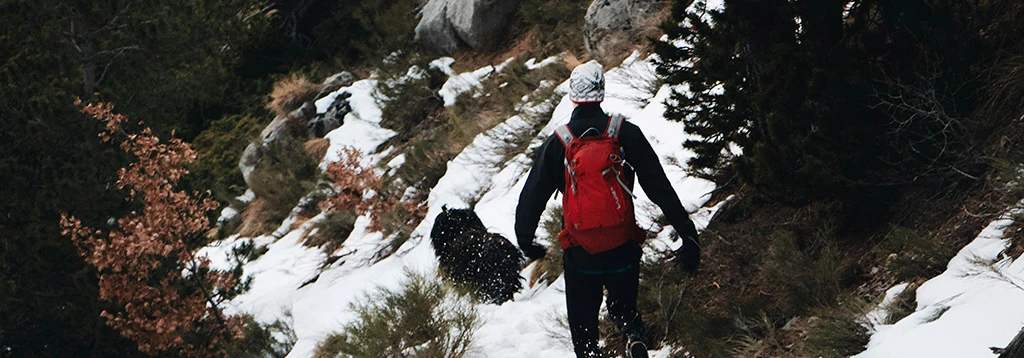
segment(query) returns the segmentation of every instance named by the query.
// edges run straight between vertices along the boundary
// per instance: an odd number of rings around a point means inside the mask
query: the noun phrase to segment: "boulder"
[[[250,180],[251,173],[256,169],[265,153],[266,147],[261,143],[253,142],[246,147],[240,159],[238,166],[242,174],[247,187],[251,187]]]
[[[452,24],[448,19],[446,14],[449,3],[456,0],[430,0],[423,8],[421,12],[421,18],[415,29],[415,41],[428,50],[433,52],[445,54],[452,54],[462,43]]]
[[[323,87],[315,97],[317,100],[326,96],[334,92],[343,87],[351,86],[355,80],[355,76],[351,73],[347,71],[343,71],[343,72],[333,75],[324,80]]]
[[[307,127],[307,133],[310,138],[321,138],[331,131],[341,126],[344,122],[345,116],[353,110],[348,100],[352,94],[348,92],[342,92],[337,95],[332,103],[324,114],[308,122]]]
[[[448,3],[446,11],[447,16],[459,37],[463,41],[469,46],[475,49],[493,49],[500,43],[504,29],[508,23],[511,16],[518,8],[520,0],[453,0]]]
[[[584,37],[586,48],[597,61],[608,64],[615,63],[622,60],[637,45],[646,43],[645,33],[650,27],[658,25],[652,21],[665,5],[665,1],[655,0],[595,0],[590,5],[585,16]]]
[[[444,54],[451,54],[461,46],[465,45],[475,49],[493,49],[502,41],[503,32],[511,17],[518,8],[520,0],[429,0],[421,12],[421,18],[416,28],[415,40],[428,50]]]

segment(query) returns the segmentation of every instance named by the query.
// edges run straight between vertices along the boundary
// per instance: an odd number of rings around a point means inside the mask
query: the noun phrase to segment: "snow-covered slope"
[[[395,254],[377,262],[375,255],[386,241],[381,233],[367,231],[368,217],[358,217],[354,230],[338,253],[343,258],[325,268],[320,268],[326,256],[320,249],[303,247],[300,241],[303,234],[322,214],[276,240],[269,236],[253,238],[257,245],[269,245],[266,254],[245,265],[245,272],[254,278],[251,290],[230,302],[232,313],[250,313],[261,322],[289,319],[298,339],[289,357],[311,357],[317,344],[355,318],[349,307],[367,292],[379,287],[396,288],[408,270],[433,273],[437,264],[427,236],[442,205],[465,208],[470,200],[476,200],[475,209],[489,230],[514,240],[514,210],[532,160],[522,153],[505,162],[491,149],[502,144],[494,139],[496,134],[537,128],[520,116],[513,116],[475,140],[448,164],[446,172],[429,194],[427,216]],[[606,111],[622,113],[641,128],[659,154],[674,187],[700,229],[706,226],[716,208],[703,208],[714,183],[688,176],[676,163],[683,163],[692,155],[680,146],[685,137],[682,124],[663,119],[663,102],[668,95],[668,88],[655,88],[652,64],[635,54],[621,66],[607,73],[607,99],[603,106]],[[566,315],[562,279],[549,285],[527,288],[503,305],[480,304],[477,309],[483,325],[475,333],[471,357],[571,357],[571,345],[552,336],[551,332],[560,332],[557,319]],[[339,91],[350,91],[353,112],[346,117],[344,125],[328,134],[332,148],[324,162],[337,161],[340,148],[354,147],[368,154],[366,164],[375,164],[392,148],[378,154],[372,151],[395,133],[379,126],[381,112],[372,98],[375,80],[367,78]],[[469,91],[479,84],[480,79],[502,68],[492,67],[462,74],[451,72],[449,58],[431,64],[446,69],[452,83],[444,91]],[[571,102],[564,98],[556,106],[549,121],[532,141],[531,147],[539,146],[555,127],[568,121],[572,108]],[[638,220],[646,227],[653,227],[653,218],[659,213],[642,191],[638,190]],[[204,251],[214,260],[224,260],[231,247],[248,239],[234,237],[209,247]],[[666,228],[664,235],[654,242],[648,252],[673,247]],[[546,112],[545,104],[524,104],[522,111]],[[669,357],[670,348],[651,354],[655,357]],[[396,168],[403,162],[396,159],[388,165]],[[327,104],[334,99],[332,94],[320,101]],[[527,278],[532,267],[528,265],[522,275]],[[555,91],[564,95],[564,83]]]
[[[916,291],[917,307],[914,313],[891,325],[878,323],[878,318],[884,318],[884,301],[879,312],[875,312],[868,318],[875,318],[870,326],[874,332],[867,350],[854,357],[861,358],[905,357],[996,357],[989,347],[1003,347],[1014,337],[1024,324],[1024,260],[1007,257],[1004,253],[1010,242],[1004,238],[1006,230],[1013,224],[1013,216],[1024,213],[1023,201],[1018,206],[987,226],[972,242],[961,250],[949,263],[945,272],[921,285]],[[904,284],[894,287],[889,296],[893,296],[899,291],[906,288]]]

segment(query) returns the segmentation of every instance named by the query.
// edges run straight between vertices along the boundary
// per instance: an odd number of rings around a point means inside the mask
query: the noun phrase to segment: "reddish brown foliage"
[[[385,220],[392,220],[396,212],[401,210],[403,219],[414,220],[422,219],[426,213],[426,206],[420,203],[401,201],[389,196],[382,194],[383,180],[370,168],[364,168],[361,163],[362,154],[354,148],[345,148],[341,154],[341,160],[331,163],[327,167],[326,176],[334,183],[335,193],[330,196],[320,205],[323,210],[351,210],[359,214],[370,213],[371,222],[369,226],[369,230],[381,230]]]
[[[354,148],[345,148],[341,154],[341,160],[328,164],[326,172],[326,176],[334,183],[335,193],[331,195],[321,205],[323,210],[352,210],[358,213],[365,213],[370,207],[382,201],[378,194],[370,198],[365,197],[372,192],[377,193],[383,184],[381,178],[375,174],[371,168],[364,168],[361,163],[362,154]]]
[[[107,233],[84,226],[80,220],[66,214],[62,215],[63,234],[71,238],[87,261],[99,270],[99,297],[117,304],[117,312],[102,312],[108,324],[137,343],[140,351],[150,354],[167,351],[176,352],[183,357],[202,357],[221,356],[219,347],[238,334],[238,320],[226,318],[218,306],[223,300],[222,294],[231,290],[237,279],[229,273],[210,269],[207,258],[197,256],[187,243],[198,239],[211,226],[205,214],[219,205],[214,200],[198,198],[199,194],[173,190],[175,185],[187,172],[185,166],[196,159],[196,154],[187,143],[175,138],[163,145],[147,127],[139,134],[123,132],[122,126],[128,118],[113,112],[113,105],[100,103],[83,106],[83,111],[106,123],[106,132],[99,135],[105,142],[124,137],[119,147],[137,157],[137,161],[119,171],[118,189],[128,189],[128,199],[140,202],[143,206],[142,213],[134,212],[118,220],[119,229]]]

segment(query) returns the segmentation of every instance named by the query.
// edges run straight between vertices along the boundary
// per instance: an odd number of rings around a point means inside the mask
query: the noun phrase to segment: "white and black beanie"
[[[605,81],[603,68],[597,61],[590,61],[576,67],[572,72],[569,81],[569,94],[570,100],[576,103],[588,103],[603,102],[605,91]]]

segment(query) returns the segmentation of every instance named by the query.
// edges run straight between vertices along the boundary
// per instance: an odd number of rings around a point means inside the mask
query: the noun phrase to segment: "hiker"
[[[555,190],[562,192],[564,224],[558,239],[562,247],[568,322],[576,357],[601,357],[598,341],[598,315],[605,288],[608,293],[607,307],[625,339],[627,356],[631,358],[648,358],[642,318],[636,307],[639,281],[639,269],[645,233],[636,223],[633,211],[632,189],[635,175],[649,198],[658,205],[684,241],[675,258],[689,273],[697,270],[700,252],[696,229],[673,189],[652,147],[638,127],[619,116],[608,116],[599,105],[604,99],[605,83],[603,69],[599,63],[592,61],[574,68],[569,80],[569,97],[575,105],[570,121],[546,140],[537,154],[517,206],[515,229],[520,250],[530,259],[540,259],[546,255],[546,248],[534,242],[536,228],[549,199]],[[586,163],[602,163],[597,168]],[[611,221],[597,224],[594,220]]]

